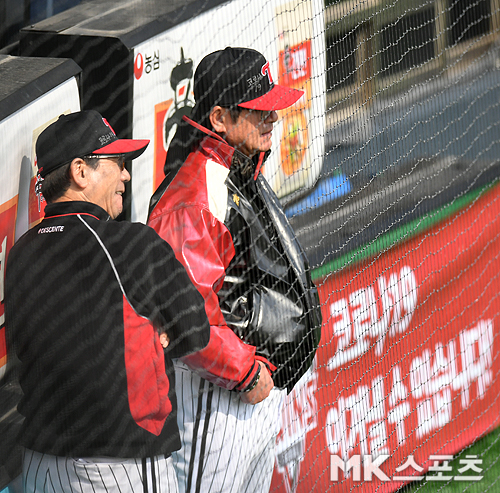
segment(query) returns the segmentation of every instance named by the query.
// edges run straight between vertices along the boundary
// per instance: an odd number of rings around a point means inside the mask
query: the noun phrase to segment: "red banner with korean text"
[[[500,424],[500,185],[496,185],[453,216],[409,240],[383,252],[368,260],[329,276],[318,282],[323,312],[323,334],[314,369],[309,377],[289,395],[285,403],[272,491],[289,492],[362,491],[393,492],[410,480],[451,481],[479,480],[481,468],[473,459],[454,471],[448,464],[452,456]],[[437,480],[425,475],[429,471],[438,471]]]
[[[5,269],[7,257],[10,250],[14,243],[18,197],[17,194],[14,198],[0,205],[0,382],[4,376],[7,362],[7,351],[5,333],[4,283],[5,275]]]

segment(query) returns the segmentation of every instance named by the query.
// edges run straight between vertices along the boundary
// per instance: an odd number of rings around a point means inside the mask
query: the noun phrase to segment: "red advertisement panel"
[[[290,176],[308,164],[306,160],[309,140],[309,130],[305,110],[309,108],[312,100],[311,91],[312,62],[310,40],[296,45],[286,45],[284,50],[279,52],[279,64],[278,79],[280,84],[304,91],[305,95],[293,106],[280,112],[280,117],[283,121],[284,134],[280,146],[280,167],[285,176]]]
[[[165,163],[166,156],[164,128],[165,128],[165,120],[167,116],[169,108],[171,107],[173,100],[169,100],[155,105],[154,152],[154,164],[153,187],[153,192],[158,187],[163,180],[165,176],[163,168]]]
[[[480,466],[471,458],[469,464],[454,470],[448,464],[454,454],[500,424],[500,330],[500,186],[496,186],[464,209],[426,232],[365,262],[327,277],[318,283],[324,320],[322,340],[312,377],[289,396],[286,402],[272,491],[394,491],[411,479],[436,481],[425,473],[438,470],[438,480],[473,481],[480,479]]]
[[[17,212],[17,196],[0,206],[0,381],[3,376],[7,359],[7,352],[5,338],[4,284],[5,272],[5,268],[8,252],[14,243],[15,237],[15,228]]]
[[[287,86],[301,89],[307,81],[310,81],[312,73],[311,42],[308,40],[294,46],[286,46],[284,51],[281,51],[279,55],[279,83]]]

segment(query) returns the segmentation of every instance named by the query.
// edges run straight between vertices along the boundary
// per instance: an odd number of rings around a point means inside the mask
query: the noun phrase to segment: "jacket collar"
[[[82,201],[67,201],[63,202],[57,202],[45,205],[45,219],[56,216],[82,214],[84,214],[93,216],[100,220],[106,221],[110,220],[110,217],[106,211],[94,203]]]
[[[209,148],[211,152],[216,152],[227,167],[231,166],[232,163],[236,161],[240,163],[241,173],[247,174],[246,170],[254,170],[254,180],[256,180],[263,163],[267,158],[270,152],[261,152],[252,159],[246,156],[226,142],[223,138],[214,132],[192,120],[184,115],[182,119],[200,132],[206,135],[199,144],[203,148]]]

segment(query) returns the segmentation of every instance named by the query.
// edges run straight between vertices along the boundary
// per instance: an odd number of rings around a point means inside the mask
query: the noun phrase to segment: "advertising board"
[[[38,223],[43,216],[44,202],[39,203],[34,191],[36,176],[35,143],[39,133],[62,113],[80,110],[77,80],[73,78],[63,82],[27,105],[0,121],[0,132],[2,139],[0,146],[0,173],[2,177],[2,187],[0,187],[0,276],[0,346],[0,381],[5,371],[6,363],[6,353],[4,327],[3,285],[5,264],[9,250],[17,239],[28,229]]]
[[[453,455],[500,424],[499,354],[500,350],[498,299],[500,288],[500,186],[496,185],[458,212],[412,239],[355,265],[317,281],[323,312],[323,333],[313,372],[288,397],[284,408],[282,430],[279,436],[273,491],[292,492],[326,491],[337,488],[343,491],[394,491],[411,480],[480,480],[479,467],[462,475],[447,465]],[[424,475],[428,470],[441,472],[437,477]]]
[[[80,97],[78,83],[80,67],[71,60],[55,59],[41,59],[6,56],[0,56],[0,77],[2,81],[2,94],[0,99],[0,174],[2,181],[0,188],[0,417],[0,490],[17,477],[21,469],[21,451],[15,440],[22,419],[15,409],[21,392],[14,376],[13,362],[9,361],[5,334],[4,281],[5,269],[9,252],[17,239],[43,218],[45,202],[38,200],[35,193],[36,171],[35,143],[40,132],[62,114],[80,110]],[[39,261],[44,262],[42,254]]]
[[[293,107],[279,113],[280,118],[273,131],[273,151],[264,168],[264,174],[279,197],[284,197],[300,189],[313,186],[320,172],[324,153],[325,68],[324,64],[323,3],[316,0],[301,1],[293,0],[251,1],[235,0],[209,10],[135,46],[134,51],[133,134],[136,139],[151,136],[155,139],[144,154],[132,163],[132,220],[145,221],[150,197],[164,177],[163,170],[167,149],[178,122],[183,114],[188,114],[194,105],[193,76],[197,65],[205,55],[228,46],[250,47],[260,51],[270,63],[272,77],[275,82],[303,90],[305,94]]]

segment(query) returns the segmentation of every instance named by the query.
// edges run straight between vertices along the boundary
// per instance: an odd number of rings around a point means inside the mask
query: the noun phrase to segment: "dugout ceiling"
[[[118,135],[131,138],[131,114],[133,66],[133,47],[140,43],[222,3],[222,0],[175,0],[166,2],[161,0],[136,0],[124,2],[119,0],[97,0],[83,3],[64,12],[21,30],[20,46],[19,51],[21,56],[71,58],[82,68],[81,109],[95,109],[107,117]]]

